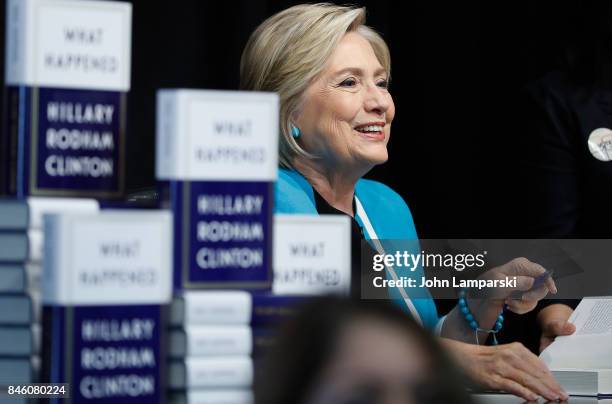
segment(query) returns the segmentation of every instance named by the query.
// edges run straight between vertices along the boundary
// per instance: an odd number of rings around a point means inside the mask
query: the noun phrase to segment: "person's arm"
[[[473,345],[440,337],[440,341],[464,372],[477,383],[487,389],[500,390],[519,396],[528,401],[537,401],[539,395],[548,400],[567,400],[568,395],[555,380],[551,372],[541,360],[519,343],[491,346],[485,346]]]

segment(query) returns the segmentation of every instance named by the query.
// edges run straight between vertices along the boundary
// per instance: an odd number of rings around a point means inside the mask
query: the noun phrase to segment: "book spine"
[[[5,78],[6,88],[5,109],[2,147],[4,145],[2,169],[3,173],[2,186],[2,193],[22,197],[28,193],[26,181],[28,177],[26,163],[30,160],[29,149],[29,144],[31,105],[31,89],[25,85],[28,69],[33,70],[33,66],[29,66],[28,53],[31,43],[31,35],[27,28],[30,23],[30,18],[33,5],[32,1],[8,0],[6,4],[6,17]]]
[[[253,382],[253,363],[251,357],[225,357],[203,358],[188,358],[180,362],[172,362],[170,365],[170,388],[176,389],[207,388],[233,388],[250,387]]]
[[[180,330],[173,330],[170,334],[170,357],[181,357],[188,356],[192,357],[207,356],[221,356],[244,355],[250,355],[252,350],[253,340],[250,326],[190,326]]]
[[[251,295],[247,292],[243,291],[192,291],[185,294],[177,299],[172,310],[174,312],[171,320],[172,324],[180,326],[203,325],[247,325],[250,321],[252,309]]]
[[[169,401],[170,404],[254,404],[254,396],[252,391],[247,389],[221,390],[215,389],[213,390],[189,391],[184,393],[174,394],[170,396]]]
[[[66,233],[59,228],[62,224],[59,215],[50,215],[45,217],[43,228],[43,257],[42,286],[41,290],[43,299],[43,304],[50,302],[55,302],[59,300],[59,296],[62,283],[60,277],[62,273],[57,270],[62,267],[61,259],[62,255],[58,249],[67,244],[66,240],[61,239]]]
[[[269,351],[275,347],[277,343],[278,339],[278,330],[273,327],[255,327],[252,329],[253,343],[253,351],[252,355],[254,359],[265,358]]]
[[[287,320],[295,315],[301,305],[306,301],[307,297],[301,296],[289,296],[266,294],[253,294],[253,304],[251,320],[252,327],[269,326],[276,326]]]
[[[174,172],[177,170],[173,166],[181,163],[181,159],[178,158],[177,152],[181,147],[177,144],[181,139],[176,137],[178,132],[178,128],[180,121],[177,115],[177,97],[174,91],[163,90],[159,90],[157,94],[156,113],[156,178],[166,178],[165,173]]]
[[[17,294],[26,292],[28,286],[28,282],[26,272],[26,268],[22,265],[0,265],[0,293],[12,293]]]
[[[0,356],[7,357],[29,357],[34,354],[39,354],[40,344],[40,329],[39,325],[31,325],[33,326],[14,327],[0,326]]]
[[[5,308],[10,308],[10,310],[0,310],[0,325],[27,325],[37,320],[35,317],[35,309],[33,305],[32,297],[24,295],[0,295],[0,307]]]
[[[0,385],[5,386],[13,384],[23,384],[35,382],[37,381],[37,372],[40,362],[34,357],[29,358],[0,358]],[[12,400],[7,401],[12,404]]]

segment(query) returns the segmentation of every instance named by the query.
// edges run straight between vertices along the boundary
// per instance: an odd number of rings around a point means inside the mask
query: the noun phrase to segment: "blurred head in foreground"
[[[258,374],[255,388],[256,404],[350,404],[469,403],[469,398],[459,376],[432,337],[397,308],[385,301],[346,300],[335,298],[320,298],[305,306],[295,319],[286,325],[276,347],[267,358],[262,373]]]

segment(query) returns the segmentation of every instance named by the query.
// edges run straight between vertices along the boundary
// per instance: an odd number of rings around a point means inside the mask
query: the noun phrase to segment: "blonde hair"
[[[250,37],[242,54],[240,67],[241,89],[248,90],[278,92],[280,100],[280,112],[279,163],[282,167],[291,168],[294,155],[313,157],[299,146],[291,134],[291,121],[300,108],[302,96],[309,84],[320,74],[337,45],[347,32],[357,32],[369,41],[378,60],[390,76],[390,56],[388,48],[382,37],[372,29],[364,24],[366,16],[365,8],[346,7],[325,3],[293,6],[272,16],[259,25]]]

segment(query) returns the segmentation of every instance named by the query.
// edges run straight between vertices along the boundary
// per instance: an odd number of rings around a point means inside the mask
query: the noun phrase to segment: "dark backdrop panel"
[[[389,43],[393,59],[391,90],[398,111],[393,127],[389,162],[373,170],[369,176],[389,184],[405,198],[411,208],[421,237],[477,236],[503,234],[502,222],[513,214],[499,200],[520,195],[519,191],[503,189],[504,178],[513,172],[500,157],[511,133],[507,133],[508,120],[512,118],[513,98],[524,83],[553,68],[576,7],[573,3],[562,4],[551,1],[475,2],[441,5],[426,1],[404,2],[379,0],[354,2],[368,7],[368,24],[379,31]],[[135,190],[154,186],[155,92],[157,88],[174,87],[221,89],[238,89],[240,53],[249,35],[260,22],[277,11],[300,2],[240,0],[219,2],[195,0],[163,1],[134,0],[132,78],[132,89],[129,96],[128,149],[128,189]]]

